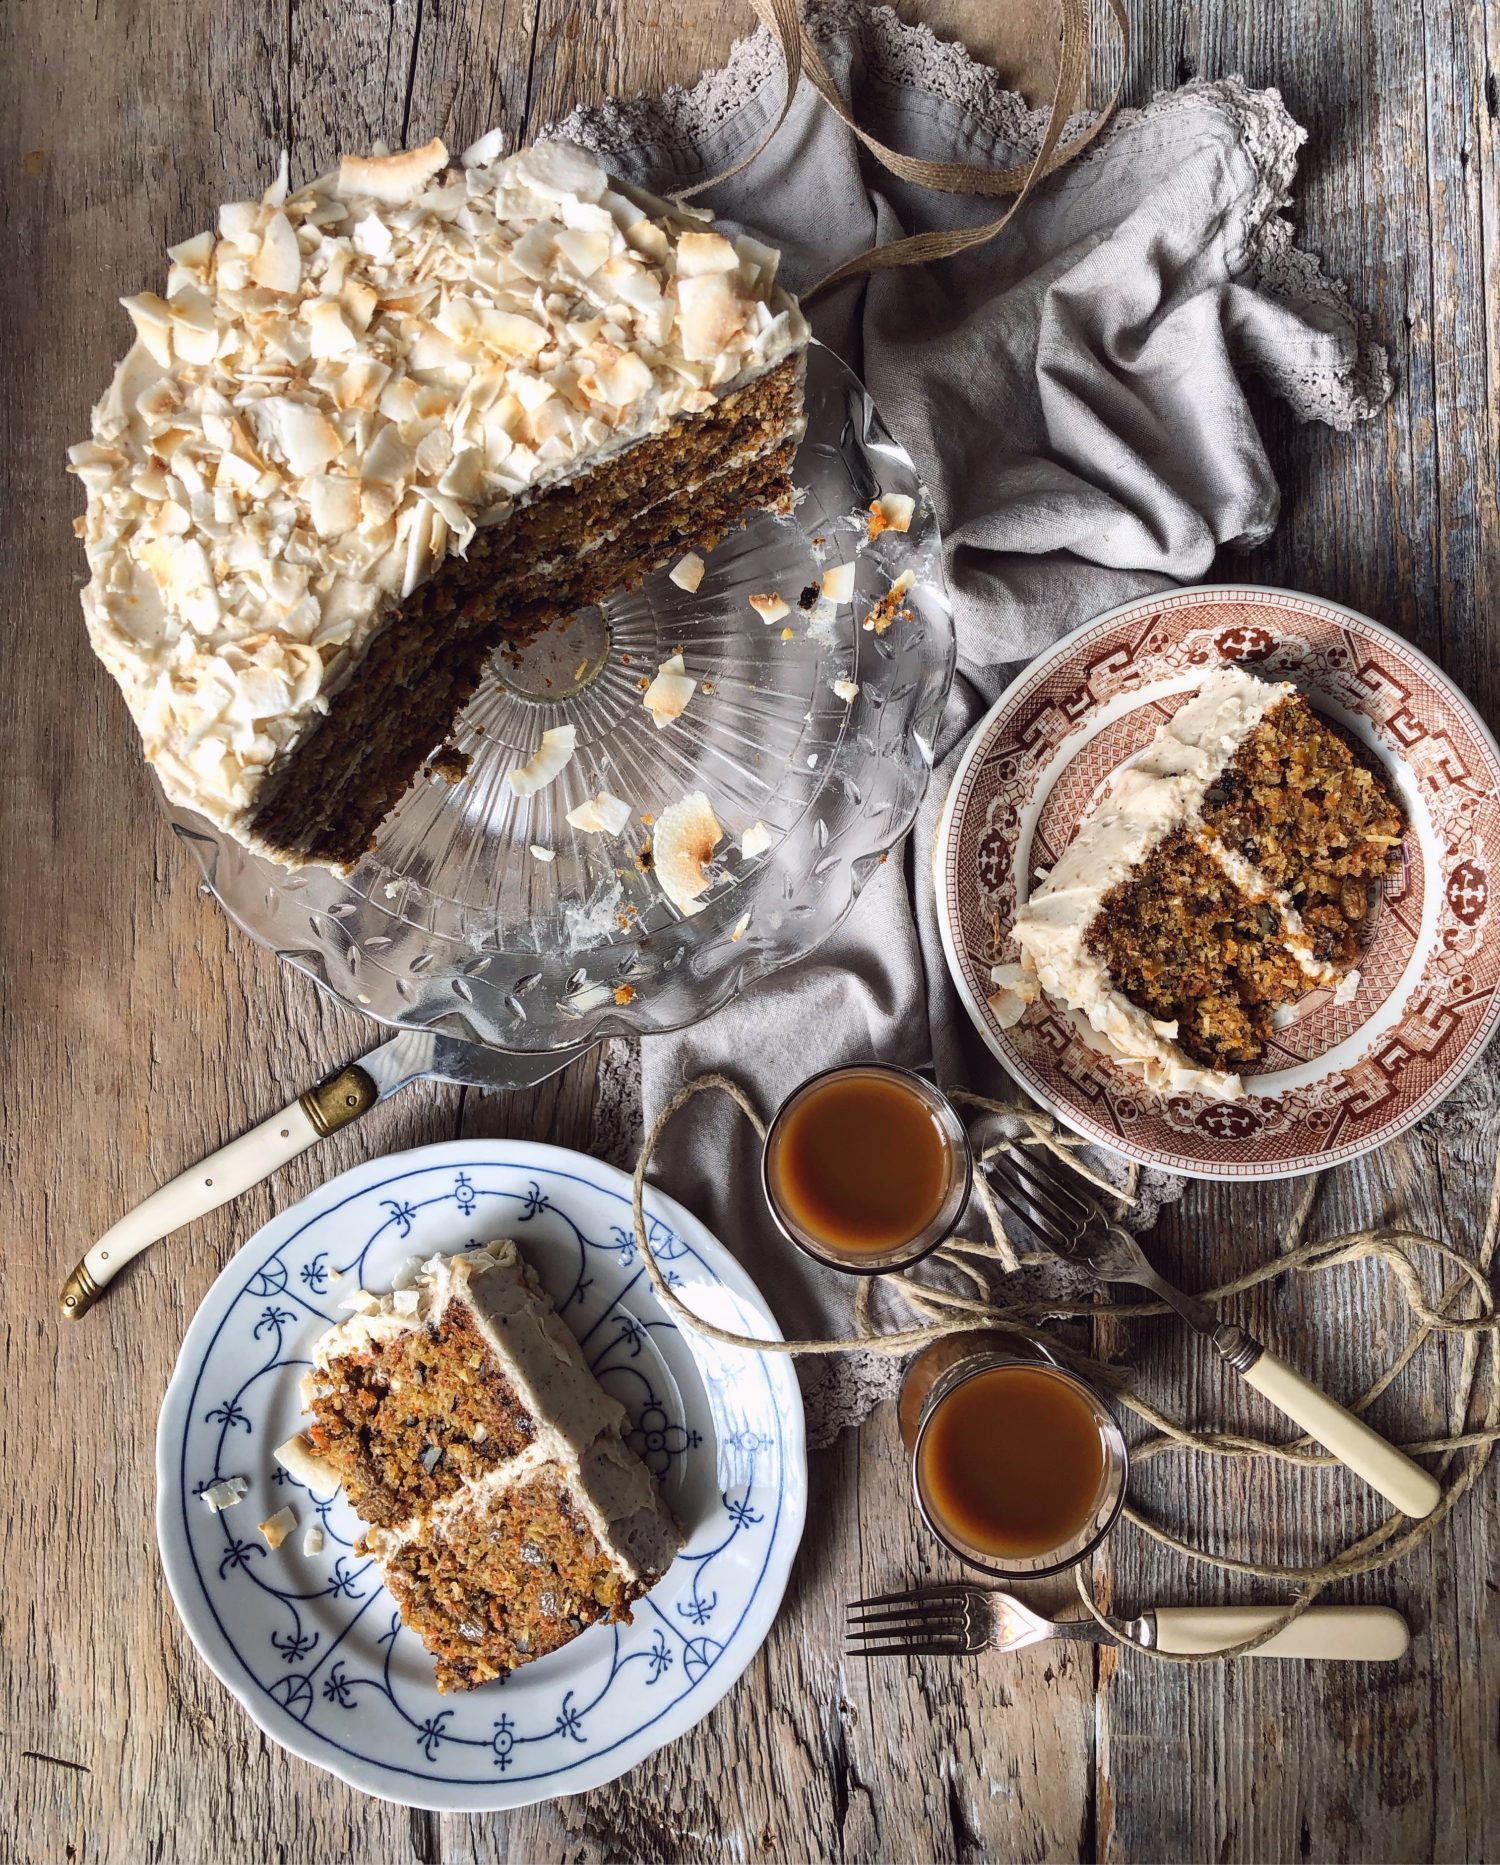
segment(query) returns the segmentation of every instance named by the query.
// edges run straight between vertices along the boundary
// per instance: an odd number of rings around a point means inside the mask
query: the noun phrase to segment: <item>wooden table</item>
[[[155,1416],[183,1330],[218,1267],[254,1226],[356,1158],[458,1134],[515,1134],[597,1145],[593,1057],[533,1094],[509,1100],[417,1090],[150,1257],[79,1327],[55,1320],[59,1279],[98,1231],[158,1184],[369,1042],[368,1028],[230,929],[166,830],[119,696],[88,652],[76,605],[84,561],[69,528],[80,499],[60,467],[126,338],[117,295],[157,281],[163,246],[209,223],[217,201],[260,191],[284,142],[303,175],[374,139],[464,141],[494,122],[519,141],[578,100],[690,78],[747,26],[739,4],[396,1],[57,0],[3,14],[5,524],[3,970],[5,1146],[12,1201],[5,1259],[3,1766],[7,1857],[66,1860],[782,1858],[1481,1859],[1500,1854],[1500,1594],[1492,1578],[1497,1496],[1492,1478],[1422,1554],[1346,1597],[1394,1601],[1417,1629],[1410,1661],[1386,1671],[1267,1665],[1187,1671],[1045,1651],[953,1670],[845,1667],[837,1652],[840,1602],[924,1566],[890,1415],[812,1458],[815,1508],[782,1617],[749,1673],[697,1731],[608,1788],[506,1817],[440,1819],[364,1798],[264,1739],[196,1657],[169,1606],[152,1542]],[[1310,588],[1384,617],[1441,660],[1493,718],[1500,693],[1500,531],[1496,524],[1500,294],[1495,5],[1369,9],[1352,0],[1137,0],[1133,98],[1204,72],[1279,85],[1311,136],[1298,193],[1310,243],[1367,307],[1400,375],[1396,400],[1368,429],[1341,437],[1263,409],[1288,508],[1276,538],[1227,573]],[[1471,1243],[1497,1131],[1495,1067],[1471,1077],[1443,1122],[1336,1176],[1313,1215],[1313,1233],[1400,1208]],[[1310,1553],[1374,1518],[1347,1482],[1163,1462],[1148,1496],[1170,1521],[1220,1524],[1224,1542]],[[1370,1342],[1404,1321],[1375,1280],[1273,1288],[1249,1320],[1343,1393],[1356,1392]],[[1191,1279],[1232,1270],[1271,1248],[1293,1190],[1195,1188],[1169,1218],[1162,1250]],[[1199,1421],[1249,1422],[1234,1391],[1166,1325],[1134,1341],[1147,1389]],[[981,0],[949,0],[919,10],[1039,85],[1050,53],[1040,0],[995,22]],[[1232,1592],[1122,1534],[1100,1579],[1131,1605]],[[1401,1436],[1439,1423],[1439,1362],[1427,1358],[1382,1413]]]

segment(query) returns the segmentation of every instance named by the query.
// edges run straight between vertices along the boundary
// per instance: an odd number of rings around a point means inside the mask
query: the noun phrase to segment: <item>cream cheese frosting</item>
[[[1160,1091],[1232,1099],[1244,1094],[1239,1074],[1199,1067],[1177,1045],[1178,1024],[1154,1018],[1115,988],[1104,961],[1089,950],[1086,935],[1108,892],[1126,878],[1164,837],[1198,819],[1207,789],[1262,719],[1296,689],[1289,683],[1265,682],[1236,664],[1225,664],[1161,728],[1151,746],[1116,775],[1093,815],[1016,917],[1012,931],[1021,953],[1020,976],[1001,966],[994,971],[1001,1020],[1017,1021],[1038,987],[1068,1009],[1083,1040]],[[1313,984],[1334,984],[1340,973],[1312,956],[1307,936],[1286,894],[1270,888],[1247,862],[1212,841],[1212,855],[1245,893],[1274,901],[1282,915],[1283,940]]]
[[[397,154],[343,158],[337,171],[291,192],[286,165],[261,200],[221,206],[216,227],[171,248],[165,297],[148,291],[123,300],[137,336],[94,414],[92,436],[68,456],[89,497],[80,525],[92,574],[82,604],[94,647],[119,684],[168,797],[239,833],[268,770],[321,715],[369,640],[404,598],[484,526],[771,368],[808,341],[796,303],[775,284],[778,254],[747,237],[724,238],[700,215],[612,181],[584,150],[550,142],[504,157],[493,131],[452,163],[441,141]]]
[[[414,1329],[438,1325],[451,1302],[461,1302],[535,1425],[534,1438],[516,1456],[475,1476],[466,1475],[458,1492],[402,1525],[367,1530],[365,1542],[377,1557],[393,1552],[412,1537],[470,1533],[489,1496],[520,1484],[544,1466],[556,1466],[605,1554],[632,1581],[663,1573],[677,1553],[681,1538],[645,1467],[625,1445],[626,1410],[595,1381],[571,1335],[511,1240],[497,1240],[471,1250],[429,1258],[409,1284],[382,1296],[370,1295],[350,1318],[319,1338],[301,1389],[308,1410],[333,1362]],[[274,1452],[289,1473],[315,1490],[329,1487],[328,1476],[306,1438],[299,1434]]]

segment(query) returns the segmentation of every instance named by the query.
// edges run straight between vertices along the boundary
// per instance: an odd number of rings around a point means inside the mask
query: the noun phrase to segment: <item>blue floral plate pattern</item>
[[[264,1730],[290,1751],[381,1797],[441,1811],[502,1810],[611,1781],[698,1722],[750,1664],[777,1611],[806,1514],[806,1457],[800,1392],[788,1359],[725,1348],[674,1325],[656,1299],[633,1236],[628,1178],[582,1155],[540,1144],[476,1140],[441,1144],[360,1165],[273,1221],[248,1241],[215,1282],[190,1327],[162,1408],[158,1434],[158,1535],[166,1577],[184,1624],[206,1661]],[[628,1409],[634,1447],[652,1469],[688,1536],[682,1555],[626,1624],[594,1626],[561,1650],[473,1693],[440,1696],[422,1643],[403,1627],[373,1563],[353,1552],[359,1526],[341,1493],[312,1493],[275,1465],[271,1449],[300,1426],[298,1385],[314,1343],[360,1286],[384,1291],[407,1259],[514,1236],[580,1341],[596,1376]],[[721,1325],[774,1340],[777,1326],[746,1273],[685,1209],[648,1190],[649,1246],[688,1305]],[[201,1498],[209,1483],[238,1475],[250,1485],[242,1502],[216,1515]],[[256,1525],[290,1502],[298,1524],[278,1550],[268,1548]],[[304,1553],[304,1531],[314,1521],[324,1530],[321,1552]]]

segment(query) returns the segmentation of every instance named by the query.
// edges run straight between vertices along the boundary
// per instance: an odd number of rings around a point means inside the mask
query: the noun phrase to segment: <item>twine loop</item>
[[[1120,1519],[1180,1556],[1223,1571],[1298,1590],[1278,1622],[1256,1637],[1203,1654],[1168,1654],[1121,1636],[1118,1624],[1106,1621],[1080,1567],[1075,1574],[1083,1604],[1119,1641],[1162,1663],[1212,1663],[1251,1653],[1300,1616],[1326,1586],[1388,1567],[1424,1542],[1486,1470],[1500,1432],[1500,1326],[1489,1278],[1500,1231],[1500,1157],[1498,1150],[1479,1244],[1472,1258],[1409,1224],[1387,1224],[1309,1242],[1302,1238],[1323,1175],[1313,1175],[1275,1256],[1198,1296],[1215,1306],[1288,1272],[1315,1276],[1367,1261],[1388,1270],[1413,1318],[1408,1338],[1350,1409],[1363,1414],[1430,1340],[1450,1335],[1463,1344],[1445,1432],[1401,1446],[1410,1454],[1437,1456],[1442,1495],[1432,1513],[1418,1521],[1397,1512],[1325,1560],[1302,1565],[1257,1562],[1215,1552],[1176,1535],[1128,1501]],[[1054,1260],[1045,1253],[1017,1249],[979,1171],[975,1178],[991,1234],[986,1239],[949,1238],[924,1263],[945,1265],[974,1292],[938,1286],[909,1270],[863,1278],[856,1287],[854,1335],[822,1339],[766,1340],[728,1330],[697,1315],[670,1286],[649,1245],[644,1206],[647,1172],[668,1124],[700,1093],[727,1095],[764,1144],[767,1126],[746,1092],[728,1077],[714,1072],[687,1082],[666,1104],[647,1132],[633,1175],[633,1233],[658,1300],[682,1325],[727,1347],[783,1355],[906,1354],[958,1333],[984,1329],[1035,1342],[1109,1393],[1116,1404],[1149,1427],[1149,1435],[1130,1449],[1135,1469],[1174,1453],[1322,1468],[1339,1463],[1305,1434],[1283,1442],[1240,1433],[1199,1431],[1174,1418],[1136,1391],[1128,1368],[1082,1354],[1043,1330],[1044,1321],[1144,1318],[1170,1312],[1161,1301],[997,1300],[990,1280]],[[953,1101],[1019,1122],[1018,1142],[1054,1150],[1110,1198],[1134,1201],[1134,1169],[1123,1190],[1092,1173],[1077,1155],[1084,1143],[1032,1105],[996,1101],[957,1089]],[[922,1319],[905,1326],[880,1327],[873,1313],[877,1285],[905,1302]],[[1433,1258],[1446,1283],[1430,1296],[1416,1253]]]

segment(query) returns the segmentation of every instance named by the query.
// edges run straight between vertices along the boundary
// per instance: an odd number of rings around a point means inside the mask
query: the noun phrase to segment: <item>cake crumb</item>
[[[434,776],[451,785],[455,785],[468,776],[471,763],[471,756],[446,743],[429,761],[429,769]]]
[[[858,695],[861,689],[858,683],[846,678],[839,678],[831,682],[831,689],[838,698],[851,705]]]
[[[636,994],[634,989],[629,983],[622,983],[614,988],[613,996],[616,1004],[622,1007],[629,1005],[634,999]]]

